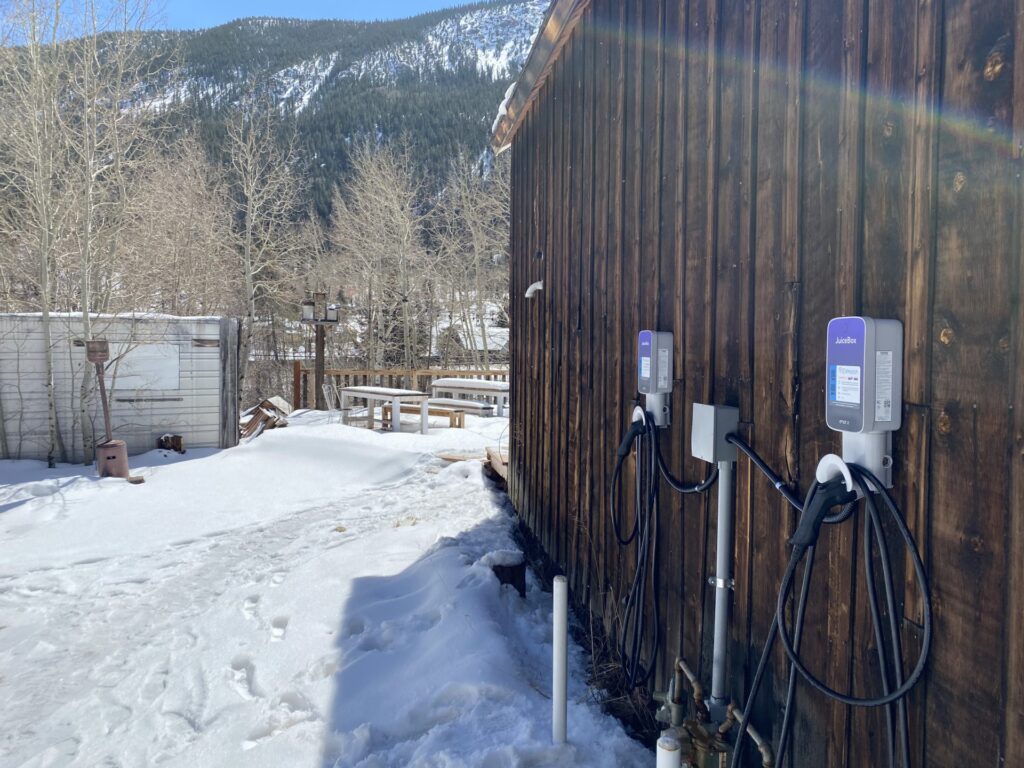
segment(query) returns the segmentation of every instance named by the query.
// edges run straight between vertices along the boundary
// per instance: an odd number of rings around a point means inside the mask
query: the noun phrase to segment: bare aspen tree
[[[141,80],[159,74],[152,54],[147,53],[144,31],[150,11],[146,0],[84,0],[78,2],[15,0],[8,5],[3,24],[15,46],[0,50],[0,153],[4,160],[6,192],[0,200],[0,236],[16,253],[33,252],[36,266],[30,279],[22,269],[2,281],[23,307],[41,311],[45,343],[50,419],[50,462],[64,453],[54,400],[52,311],[74,312],[80,319],[82,337],[93,337],[92,312],[137,308],[125,293],[119,241],[128,220],[134,185],[158,149],[157,137],[136,96]],[[92,377],[81,375],[71,431],[72,441],[80,434],[89,455],[86,405],[91,393]]]
[[[184,136],[164,155],[156,158],[137,180],[127,212],[129,223],[121,234],[120,260],[122,268],[122,289],[135,308],[177,315],[240,315],[244,310],[241,280],[232,243],[230,199],[221,175],[209,163],[202,148],[193,136]]]
[[[123,255],[120,246],[123,228],[129,224],[134,190],[144,168],[158,155],[159,138],[145,111],[139,107],[137,90],[144,77],[157,75],[153,58],[143,46],[144,32],[151,19],[147,0],[79,0],[75,6],[77,39],[65,43],[68,81],[66,105],[61,111],[69,149],[70,182],[73,186],[75,221],[72,229],[78,260],[78,291],[70,305],[80,313],[83,339],[93,339],[92,313],[122,309],[137,309],[135,304],[116,306],[113,294],[100,290],[124,273]],[[86,429],[87,407],[93,384],[91,376],[83,375],[79,383],[78,407],[72,434],[81,433],[84,453],[88,460],[92,455],[91,430]]]
[[[294,160],[294,137],[283,138],[278,114],[270,103],[250,101],[232,115],[227,127],[227,153],[229,157],[227,184],[239,213],[234,217],[233,240],[245,303],[240,356],[240,377],[244,379],[252,347],[254,330],[260,314],[261,303],[275,296],[288,282],[289,264],[295,258],[298,244],[296,220],[298,211],[300,184],[291,166]]]
[[[0,49],[0,100],[5,105],[0,112],[0,135],[6,167],[8,202],[0,212],[5,239],[15,241],[33,254],[35,263],[33,299],[41,314],[48,407],[48,466],[55,466],[56,458],[67,459],[58,424],[54,387],[51,321],[53,268],[69,211],[69,192],[67,186],[67,148],[61,111],[67,84],[67,67],[62,42],[67,34],[61,1],[45,4],[29,0],[13,0],[8,7],[7,26],[18,46]]]
[[[336,195],[331,235],[335,248],[356,283],[361,286],[360,299],[366,319],[365,345],[368,367],[396,364],[414,369],[428,347],[423,340],[434,276],[432,255],[425,246],[425,227],[427,215],[423,182],[417,173],[407,144],[380,146],[364,141],[352,154],[353,174],[343,191]]]
[[[142,106],[138,90],[143,79],[160,76],[155,57],[144,44],[146,27],[150,22],[147,0],[78,0],[76,7],[81,36],[67,44],[69,73],[68,106],[63,110],[77,198],[74,233],[79,264],[79,296],[85,338],[91,337],[89,311],[94,308],[94,290],[109,275],[120,271],[118,246],[122,230],[132,220],[127,212],[132,205],[134,188],[143,171],[158,157],[161,139],[148,111]]]
[[[493,315],[498,314],[507,302],[508,285],[507,254],[509,226],[509,165],[506,157],[497,158],[493,166],[488,167],[480,160],[472,160],[464,151],[453,161],[447,181],[434,212],[432,234],[438,253],[439,274],[444,274],[449,284],[447,313],[453,318],[458,318],[463,342],[470,352],[472,365],[488,368],[492,362],[489,329]]]

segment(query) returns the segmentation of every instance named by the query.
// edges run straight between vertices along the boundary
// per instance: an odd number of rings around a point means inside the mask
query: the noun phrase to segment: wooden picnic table
[[[423,435],[428,433],[428,402],[429,397],[427,393],[411,390],[369,386],[341,387],[340,392],[341,405],[344,423],[348,424],[348,402],[350,398],[366,399],[370,412],[370,422],[371,428],[373,423],[372,411],[374,402],[391,403],[391,416],[392,432],[400,433],[401,403],[414,403],[420,405],[420,416],[421,420],[420,431]]]
[[[465,378],[448,377],[434,380],[431,385],[432,391],[435,396],[442,392],[472,396],[481,396],[495,399],[496,415],[503,417],[508,398],[509,388],[508,382]]]

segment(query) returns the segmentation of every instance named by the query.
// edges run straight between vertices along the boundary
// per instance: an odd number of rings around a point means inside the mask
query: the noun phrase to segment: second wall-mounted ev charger
[[[645,396],[646,411],[652,415],[657,427],[667,427],[670,423],[669,397],[673,386],[673,336],[671,332],[661,332],[642,329],[638,337],[638,391]]]

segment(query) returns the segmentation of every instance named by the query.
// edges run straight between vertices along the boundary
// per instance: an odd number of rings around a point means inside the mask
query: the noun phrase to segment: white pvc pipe
[[[657,742],[656,755],[656,768],[681,768],[681,762],[682,753],[680,744],[678,740],[670,736],[661,736]]]
[[[553,668],[552,691],[552,739],[555,744],[566,743],[567,693],[567,626],[568,592],[566,576],[555,576],[553,587]]]

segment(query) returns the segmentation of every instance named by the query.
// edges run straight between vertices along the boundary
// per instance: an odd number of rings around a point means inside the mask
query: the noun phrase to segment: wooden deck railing
[[[507,369],[492,369],[488,370],[470,369],[335,369],[327,368],[325,372],[325,382],[330,382],[340,387],[349,386],[379,386],[427,391],[434,380],[447,377],[476,378],[485,380],[508,381],[509,373]],[[316,399],[313,392],[314,372],[312,366],[304,366],[302,361],[293,361],[293,407],[301,408],[313,407]]]

